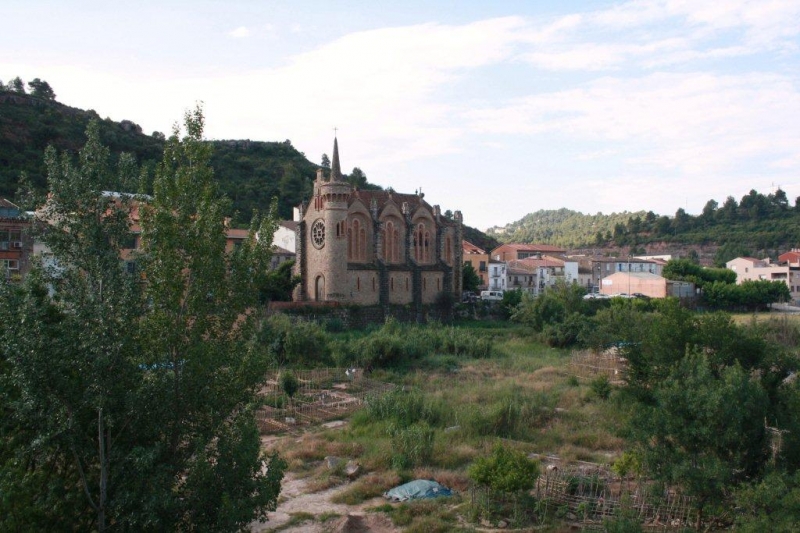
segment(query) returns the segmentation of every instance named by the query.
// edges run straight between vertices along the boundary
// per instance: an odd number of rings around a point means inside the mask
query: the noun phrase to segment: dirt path
[[[332,488],[321,492],[309,493],[307,479],[299,479],[288,472],[283,481],[278,507],[275,512],[269,513],[267,523],[252,523],[250,529],[252,533],[265,533],[277,530],[290,533],[368,533],[395,533],[401,531],[392,525],[391,520],[382,513],[365,512],[366,508],[372,507],[386,503],[382,498],[376,498],[355,506],[331,503],[331,497],[345,489],[347,485]],[[327,520],[325,523],[311,522],[285,527],[295,513],[308,513],[318,517],[324,514],[341,516]]]

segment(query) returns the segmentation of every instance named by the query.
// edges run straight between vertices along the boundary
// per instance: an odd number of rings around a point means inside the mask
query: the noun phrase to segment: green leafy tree
[[[40,80],[39,78],[35,78],[27,83],[31,91],[30,95],[47,100],[54,101],[56,96],[50,85],[46,81]]]
[[[534,298],[524,294],[520,304],[516,308],[512,316],[512,320],[529,325],[537,332],[542,331],[546,325],[561,323],[571,314],[584,312],[585,308],[582,298],[586,291],[578,285],[567,283],[559,279],[552,287],[548,287],[542,294]]]
[[[717,217],[719,221],[731,223],[737,221],[738,203],[732,196],[728,196],[722,206],[717,212]]]
[[[143,416],[133,408],[140,389],[140,371],[136,365],[135,325],[141,307],[137,283],[120,268],[120,248],[129,235],[128,214],[131,197],[110,198],[99,191],[131,182],[133,166],[125,157],[114,170],[109,163],[109,151],[98,142],[98,123],[90,123],[87,142],[76,166],[68,156],[59,157],[52,148],[46,152],[50,196],[38,216],[54,225],[40,236],[58,260],[58,267],[36,267],[22,288],[2,299],[5,381],[11,393],[5,408],[9,423],[17,429],[5,435],[4,444],[17,455],[18,461],[3,463],[0,478],[9,483],[2,488],[2,493],[19,495],[12,508],[0,513],[0,529],[5,529],[19,519],[33,529],[56,530],[67,528],[105,530],[111,521],[117,499],[132,496],[122,485],[124,469],[129,468],[136,436],[133,432]],[[36,470],[49,473],[38,477]]]
[[[481,280],[471,263],[465,263],[462,269],[462,284],[463,290],[468,291],[477,292],[480,286]]]
[[[654,230],[657,235],[664,236],[668,235],[672,233],[671,220],[666,216],[661,216],[655,221],[654,226]]]
[[[284,465],[277,457],[266,458],[260,453],[257,429],[252,414],[256,392],[266,370],[266,353],[255,349],[253,342],[259,322],[250,310],[257,303],[257,286],[262,286],[269,267],[271,240],[262,237],[273,234],[276,226],[275,202],[264,219],[254,218],[249,238],[231,254],[226,253],[225,219],[226,203],[219,198],[209,163],[211,146],[202,139],[204,120],[200,108],[186,115],[184,136],[176,129],[165,147],[164,158],[155,173],[152,198],[141,211],[142,253],[139,260],[147,281],[144,289],[147,311],[141,318],[143,363],[150,368],[167,368],[171,371],[154,373],[148,383],[155,389],[144,407],[158,420],[162,446],[158,451],[154,473],[184,480],[176,486],[163,486],[163,493],[155,492],[158,514],[166,529],[238,529],[274,508]],[[237,477],[224,470],[233,463],[237,466]]]
[[[25,94],[25,85],[21,78],[17,76],[8,82],[7,88],[11,91],[21,94]]]
[[[736,491],[735,500],[737,505],[736,530],[748,533],[756,533],[767,531],[778,533],[790,533],[800,530],[800,472],[793,475],[780,472],[772,472],[762,480],[742,487]]]
[[[347,181],[352,185],[357,188],[362,189],[368,184],[366,175],[360,168],[354,167],[352,171],[347,178]]]
[[[309,196],[311,191],[307,183],[304,182],[300,173],[293,165],[289,164],[284,168],[279,184],[279,196],[284,199],[286,205],[298,205]]]
[[[2,287],[8,297],[0,299],[2,350],[3,410],[0,455],[0,489],[14,498],[0,498],[0,529],[74,530],[115,529],[146,531],[183,530],[235,531],[262,517],[275,505],[285,464],[276,456],[263,456],[252,412],[257,387],[263,377],[267,356],[252,343],[257,325],[251,309],[259,280],[269,258],[269,249],[251,237],[234,253],[226,254],[223,203],[217,199],[207,163],[209,146],[202,142],[202,113],[198,110],[186,117],[187,136],[181,140],[176,130],[156,177],[155,194],[146,200],[123,194],[105,194],[104,190],[124,190],[136,181],[138,169],[130,158],[122,158],[116,170],[110,165],[109,152],[99,142],[97,122],[86,131],[88,139],[77,164],[49,149],[47,156],[50,196],[40,216],[51,224],[43,235],[57,262],[55,267],[37,266],[22,288]],[[119,256],[130,236],[129,214],[138,202],[145,252],[136,257],[142,277],[128,275]],[[263,235],[275,227],[271,216],[256,225]]]
[[[728,242],[721,245],[717,250],[714,257],[714,266],[720,268],[725,268],[727,262],[738,257],[744,257],[751,256],[752,254],[751,250],[740,243],[732,242]]]
[[[766,457],[766,438],[763,420],[769,410],[767,392],[738,365],[725,367],[717,376],[702,354],[693,354],[679,362],[654,392],[652,406],[639,405],[630,424],[631,435],[639,443],[643,460],[650,474],[663,481],[679,486],[689,495],[694,497],[697,510],[697,527],[701,526],[704,511],[710,506],[723,504],[729,487],[758,473]]]
[[[325,169],[330,169],[331,165],[330,159],[329,158],[327,154],[323,153],[321,157],[321,167]]]
[[[773,210],[782,213],[788,211],[789,207],[789,203],[788,198],[786,194],[782,189],[778,188],[774,194],[770,194],[768,198]]]
[[[514,289],[505,291],[499,305],[503,314],[506,318],[510,317],[515,311],[522,301],[523,295],[523,291],[520,289]]]
[[[719,205],[716,200],[710,199],[705,205],[702,211],[701,216],[706,223],[713,222]]]
[[[293,259],[282,263],[275,269],[270,271],[265,278],[264,284],[259,289],[261,302],[276,301],[291,301],[294,288],[300,283],[300,276],[296,276],[292,274],[292,270],[295,263]]]

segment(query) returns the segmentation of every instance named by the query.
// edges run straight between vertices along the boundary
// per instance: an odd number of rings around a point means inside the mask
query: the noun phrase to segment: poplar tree
[[[109,150],[100,144],[98,123],[91,123],[76,165],[69,155],[46,154],[50,195],[38,215],[51,256],[35,267],[22,287],[0,286],[0,407],[0,530],[240,531],[275,507],[285,464],[276,456],[264,456],[252,412],[266,365],[265,355],[254,342],[258,319],[254,304],[269,261],[275,205],[263,220],[256,217],[248,239],[238,249],[226,250],[225,202],[217,196],[209,163],[210,147],[202,140],[203,118],[200,108],[186,115],[184,138],[176,127],[155,177],[153,197],[103,192],[130,189],[139,172],[131,158],[123,157],[115,168],[110,164]],[[120,256],[131,241],[131,215],[139,208],[144,248],[136,254],[137,272],[130,274]]]

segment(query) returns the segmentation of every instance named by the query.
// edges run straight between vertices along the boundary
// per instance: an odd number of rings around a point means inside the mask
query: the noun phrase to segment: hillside
[[[645,212],[631,213],[625,212],[621,213],[588,215],[564,208],[556,210],[541,210],[528,214],[518,221],[509,224],[501,229],[489,230],[489,235],[495,237],[504,242],[539,243],[558,245],[568,248],[581,247],[596,244],[597,240],[597,233],[601,234],[601,240],[605,240],[606,235],[613,236],[614,229],[616,224],[627,224],[629,219],[635,216],[644,217]]]
[[[791,207],[784,191],[777,189],[774,193],[764,194],[752,190],[739,201],[730,196],[721,203],[713,199],[708,201],[700,215],[693,216],[680,209],[671,217],[650,212],[622,213],[587,215],[566,209],[536,211],[503,228],[493,228],[488,233],[504,242],[541,243],[561,245],[568,248],[590,248],[625,249],[626,253],[640,254],[697,251],[702,248],[714,250],[713,262],[718,266],[723,266],[724,262],[739,255],[751,255],[776,258],[779,253],[800,246],[800,202]]]
[[[102,140],[116,157],[123,152],[132,153],[143,166],[153,168],[161,158],[165,141],[162,133],[156,131],[147,136],[135,122],[128,120],[117,122],[107,118],[103,119],[94,111],[70,107],[56,101],[53,96],[44,98],[0,88],[0,197],[14,199],[20,174],[26,172],[34,186],[44,192],[46,181],[43,153],[50,144],[60,151],[77,152],[86,141],[85,132],[89,120],[99,120]],[[223,193],[232,200],[232,216],[235,225],[246,225],[254,209],[266,209],[272,197],[278,197],[280,216],[290,220],[293,208],[310,196],[318,165],[311,162],[287,140],[282,142],[264,142],[245,140],[213,141],[212,165]],[[464,226],[465,238],[489,250],[499,243],[473,227]],[[345,178],[362,189],[381,189],[378,185],[369,183],[365,174],[355,167]]]
[[[60,151],[77,152],[85,142],[85,128],[91,119],[99,120],[102,140],[116,157],[123,152],[133,153],[140,164],[152,168],[161,158],[165,141],[161,132],[145,135],[137,124],[129,120],[118,122],[101,118],[92,110],[87,111],[67,106],[55,101],[3,90],[0,94],[0,197],[14,198],[20,173],[26,172],[34,185],[43,191],[46,181],[43,154],[46,147],[52,145]],[[215,150],[212,161],[222,192],[232,199],[234,222],[241,225],[248,222],[253,209],[266,207],[273,196],[278,196],[281,216],[291,218],[292,209],[304,196],[308,195],[318,166],[310,162],[287,141],[278,143],[245,141],[213,141]]]

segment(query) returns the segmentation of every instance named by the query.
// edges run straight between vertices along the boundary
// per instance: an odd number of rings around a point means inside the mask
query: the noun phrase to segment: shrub
[[[530,459],[522,452],[505,448],[502,444],[497,443],[490,456],[478,458],[469,468],[468,475],[476,484],[487,487],[498,492],[517,493],[532,489],[540,473],[538,462]]]
[[[572,346],[576,344],[582,339],[583,335],[589,324],[589,319],[585,316],[579,313],[575,312],[566,317],[563,321],[544,325],[541,334],[542,339],[547,345],[557,348],[564,348]]]
[[[604,375],[596,377],[590,384],[590,387],[593,394],[598,398],[604,400],[608,399],[611,393],[612,388],[607,376]]]
[[[344,321],[340,318],[336,317],[331,317],[324,322],[325,330],[330,333],[340,333],[346,330]]]
[[[261,336],[271,339],[268,348],[274,364],[278,366],[309,367],[330,364],[329,339],[327,334],[319,324],[305,320],[291,318],[285,315],[274,315],[268,319],[265,328],[265,333]]]

